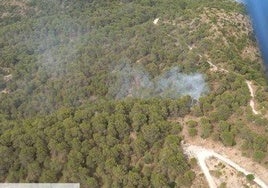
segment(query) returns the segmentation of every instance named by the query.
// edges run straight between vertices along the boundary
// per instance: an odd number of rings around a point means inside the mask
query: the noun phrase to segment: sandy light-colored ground
[[[218,153],[213,150],[200,146],[193,145],[183,142],[182,145],[184,149],[185,154],[189,156],[197,159],[197,162],[205,176],[207,181],[210,188],[216,188],[223,185],[228,187],[231,186],[237,188],[245,186],[254,187],[260,187],[264,188],[268,187],[268,184],[261,179],[254,171],[249,171],[238,164],[223,154]],[[254,174],[255,179],[251,183],[246,179],[246,175],[250,174]],[[222,171],[215,171],[216,165],[215,167],[215,163],[224,163],[220,167]],[[223,165],[225,169],[222,170]]]
[[[255,94],[252,86],[252,82],[247,80],[246,79],[246,83],[249,89],[251,97],[250,104],[250,105],[252,109],[252,111],[255,115],[260,114],[256,109],[255,106],[255,100],[254,102]]]
[[[211,158],[206,161],[206,163],[211,174],[213,179],[214,180],[217,187],[225,186],[228,187],[248,187],[255,188],[260,187],[254,182],[252,182],[248,181],[244,174],[243,174],[232,167],[224,163],[216,158]]]

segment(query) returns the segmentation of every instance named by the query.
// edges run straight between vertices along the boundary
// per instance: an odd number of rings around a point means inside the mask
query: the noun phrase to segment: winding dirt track
[[[252,110],[253,114],[257,115],[261,113],[257,111],[255,107],[255,103],[254,100],[255,96],[254,91],[252,86],[252,82],[247,80],[245,81],[247,85],[250,92],[251,98],[250,102],[250,106]],[[229,71],[225,69],[221,68],[218,68],[216,65],[209,61],[206,62],[211,66],[211,69],[209,69],[213,72],[217,72],[218,71],[228,73]]]
[[[260,179],[257,175],[253,173],[248,171],[237,164],[231,160],[226,157],[215,152],[211,150],[206,149],[202,147],[193,145],[186,144],[182,144],[185,154],[189,156],[194,157],[197,159],[198,163],[204,174],[208,182],[210,188],[217,188],[217,186],[215,182],[210,173],[205,161],[211,157],[214,157],[220,160],[246,175],[250,174],[254,174],[255,180],[254,178],[254,182],[258,184],[259,186],[263,188],[267,188],[268,186],[265,182]]]
[[[252,86],[252,82],[247,80],[246,79],[246,83],[249,89],[251,97],[250,104],[250,105],[252,109],[252,111],[255,115],[260,114],[255,108],[255,104],[254,100],[255,96]]]

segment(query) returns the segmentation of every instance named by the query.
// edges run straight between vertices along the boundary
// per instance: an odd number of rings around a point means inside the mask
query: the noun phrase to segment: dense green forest
[[[202,61],[197,59],[197,52],[187,52],[190,44],[201,45],[206,42],[205,37],[210,35],[206,29],[208,24],[197,25],[190,34],[191,26],[186,23],[181,27],[166,24],[162,27],[153,27],[153,18],[160,17],[164,20],[172,20],[177,19],[178,24],[193,19],[203,11],[202,6],[209,6],[230,9],[230,5],[222,3],[205,1],[197,2],[193,1],[171,1],[167,2],[157,1],[115,1],[111,2],[99,1],[86,2],[82,1],[52,1],[48,3],[41,1],[24,2],[23,6],[23,16],[15,14],[1,20],[0,42],[1,52],[1,68],[6,68],[14,76],[10,82],[1,81],[0,89],[7,89],[11,92],[7,95],[1,95],[0,112],[11,118],[33,116],[37,114],[48,114],[62,106],[78,106],[86,102],[90,99],[113,98],[113,83],[114,75],[110,74],[111,70],[122,63],[139,64],[153,77],[174,66],[179,66],[182,72],[192,72],[201,68],[196,65]],[[198,49],[202,55],[204,50],[210,50],[213,45]],[[4,12],[12,8],[16,10],[20,8],[12,6],[1,11]],[[2,75],[8,74],[1,70]]]
[[[179,124],[166,121],[171,112],[174,112],[174,105],[181,105],[182,108],[173,115],[178,115],[183,116],[189,112],[190,97],[180,99],[175,103],[172,101],[154,100],[148,101],[130,100],[122,102],[110,102],[104,101],[93,104],[89,106],[79,108],[75,110],[71,108],[63,108],[48,116],[39,118],[30,119],[20,122],[4,122],[9,128],[1,138],[1,145],[0,149],[1,157],[1,181],[16,182],[80,182],[83,187],[97,187],[101,186],[108,187],[145,187],[152,186],[156,187],[173,186],[189,186],[195,175],[192,171],[184,156],[180,147],[180,143],[181,139],[178,135],[182,128]],[[158,108],[160,103],[163,108]]]
[[[190,136],[200,136],[204,139],[211,139],[228,147],[239,145],[243,154],[268,167],[268,121],[266,117],[268,108],[268,91],[260,57],[255,39],[243,6],[229,0],[135,0],[87,0],[56,0],[52,1],[34,0],[1,0],[0,5],[0,165],[0,182],[80,182],[83,187],[189,187],[195,178],[191,164],[183,154],[180,143],[183,138],[181,131],[184,125],[170,120],[187,116],[193,118],[186,124]],[[253,115],[249,105],[251,96],[244,80],[251,80],[256,86],[256,101],[261,114]],[[212,63],[226,71],[213,72],[208,62]],[[158,23],[152,23],[158,17]]]

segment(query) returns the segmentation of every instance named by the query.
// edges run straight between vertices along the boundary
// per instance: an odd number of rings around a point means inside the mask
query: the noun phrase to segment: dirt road
[[[252,82],[247,80],[246,79],[246,83],[249,89],[251,97],[250,103],[251,109],[252,107],[252,112],[257,115],[257,114],[261,114],[255,109],[255,104],[254,100],[255,96],[254,91],[252,87]]]
[[[210,173],[205,161],[210,158],[213,157],[214,157],[229,165],[234,168],[238,171],[243,173],[246,175],[250,174],[254,174],[255,180],[254,178],[254,182],[258,184],[259,186],[263,188],[267,188],[268,186],[264,181],[263,181],[256,175],[252,172],[250,172],[240,166],[231,160],[224,156],[213,151],[214,150],[209,150],[202,147],[188,144],[182,144],[184,150],[186,155],[196,158],[200,167],[204,174],[208,182],[210,188],[217,188],[217,186],[213,178]]]

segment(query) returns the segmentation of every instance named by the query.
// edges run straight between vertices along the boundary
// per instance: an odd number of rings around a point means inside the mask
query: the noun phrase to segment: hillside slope
[[[0,182],[80,182],[83,187],[188,187],[199,181],[205,187],[204,177],[197,175],[193,163],[183,153],[180,143],[183,138],[191,139],[195,137],[242,151],[243,155],[268,169],[268,129],[268,98],[267,87],[260,56],[251,26],[242,5],[228,0],[180,0],[172,1],[128,0],[68,1],[60,0],[52,1],[32,0],[2,0],[0,8],[0,154]]]

